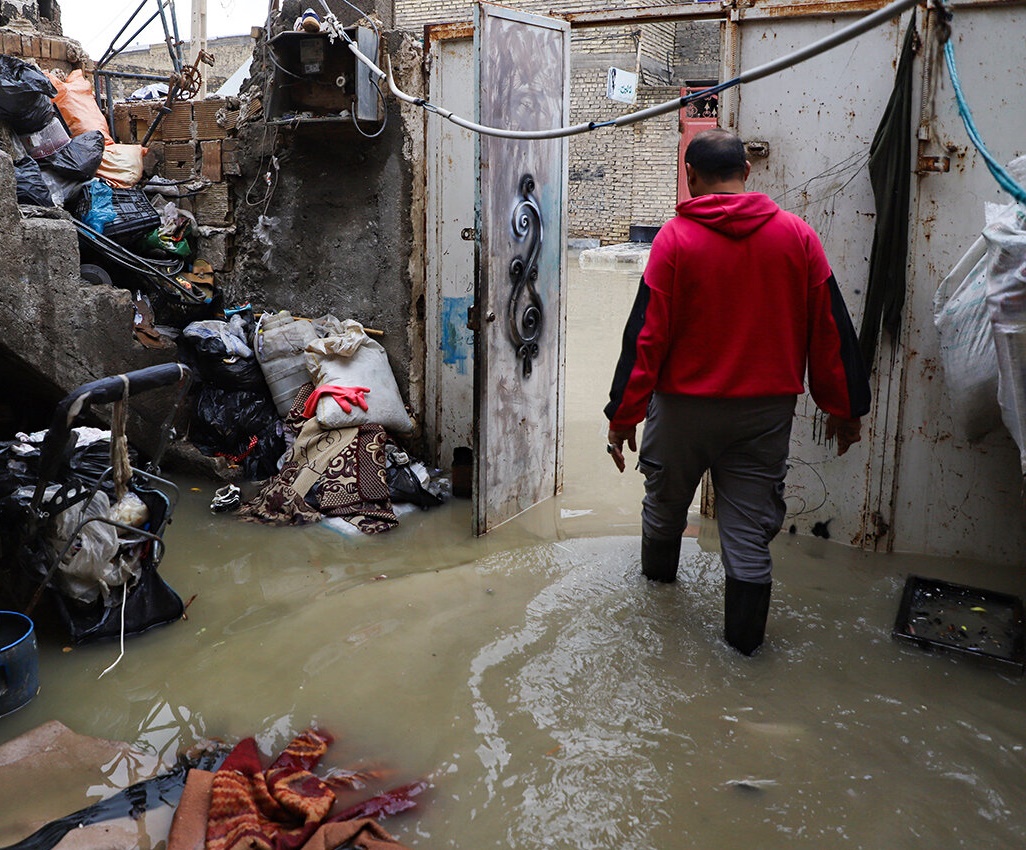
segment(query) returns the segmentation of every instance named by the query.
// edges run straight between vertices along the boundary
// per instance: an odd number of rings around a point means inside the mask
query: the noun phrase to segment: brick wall
[[[570,236],[596,238],[605,244],[627,241],[630,224],[661,224],[672,216],[676,198],[676,172],[678,129],[677,113],[672,113],[622,128],[603,129],[572,137],[569,143],[569,204],[568,215]],[[646,86],[639,89],[638,103],[628,107],[605,98],[605,73],[596,67],[578,66],[572,72],[571,123],[593,120],[608,120],[630,111],[647,107],[679,96],[679,88],[666,86]]]
[[[673,112],[625,128],[603,129],[569,138],[568,236],[572,238],[596,238],[605,244],[626,241],[631,224],[660,224],[672,216],[676,199],[677,144],[679,138],[677,113]],[[667,22],[655,24],[576,28],[571,33],[571,123],[608,120],[679,96],[679,79],[704,79],[709,65],[719,62],[719,24],[704,28]],[[471,5],[463,0],[395,0],[396,26],[420,34],[425,24],[472,20]],[[627,105],[606,99],[606,74],[610,66],[639,71],[638,103]],[[563,12],[591,10],[613,3],[593,0],[566,0],[556,6],[549,0],[507,0],[506,5],[525,11],[550,15],[554,7]]]

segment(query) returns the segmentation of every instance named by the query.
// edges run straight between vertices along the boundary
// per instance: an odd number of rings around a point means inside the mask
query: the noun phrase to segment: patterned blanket
[[[322,428],[315,417],[303,420],[301,412],[313,387],[308,383],[299,394],[285,423],[292,427],[302,424],[299,433],[278,474],[268,481],[257,497],[240,508],[240,517],[276,524],[301,524],[319,521],[323,516],[340,517],[352,523],[365,533],[381,533],[398,525],[398,520],[392,508],[386,476],[386,432],[380,425],[364,425],[357,428],[330,430]]]

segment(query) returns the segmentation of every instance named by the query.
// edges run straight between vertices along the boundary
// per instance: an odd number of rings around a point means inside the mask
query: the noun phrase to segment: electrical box
[[[369,68],[358,60],[344,38],[331,39],[326,32],[312,33],[297,31],[279,33],[269,43],[273,73],[269,95],[265,104],[265,116],[268,123],[293,126],[305,123],[346,123],[351,127],[355,118],[364,132],[372,132],[380,127],[383,119],[382,100]],[[373,30],[363,27],[349,27],[344,31],[372,61],[377,61],[378,39]]]

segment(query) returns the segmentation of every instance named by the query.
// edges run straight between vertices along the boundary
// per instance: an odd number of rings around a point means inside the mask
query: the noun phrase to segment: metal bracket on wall
[[[539,352],[539,340],[543,323],[543,305],[535,286],[538,275],[537,263],[543,240],[543,224],[540,208],[532,196],[535,188],[534,178],[528,174],[521,176],[519,187],[519,199],[514,208],[512,219],[513,234],[518,241],[527,241],[527,259],[518,253],[511,262],[509,269],[512,286],[508,306],[508,324],[510,336],[518,357],[523,360],[523,377],[530,377],[532,370],[532,362]],[[527,301],[523,306],[519,302],[526,291]]]

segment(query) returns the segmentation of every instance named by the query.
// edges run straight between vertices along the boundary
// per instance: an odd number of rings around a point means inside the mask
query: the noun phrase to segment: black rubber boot
[[[651,539],[643,536],[641,553],[642,573],[649,580],[667,583],[675,581],[679,560],[681,545],[681,538],[662,540]]]
[[[772,583],[752,583],[728,577],[726,579],[725,594],[725,626],[724,635],[727,643],[746,656],[753,654],[763,641],[768,616]]]

